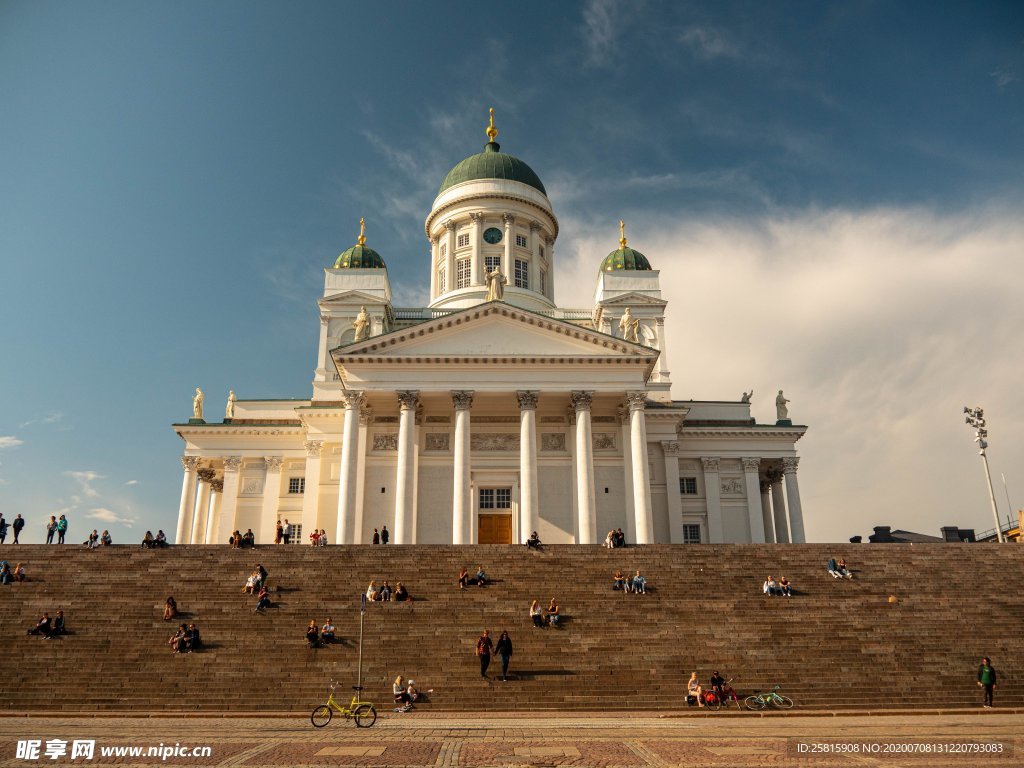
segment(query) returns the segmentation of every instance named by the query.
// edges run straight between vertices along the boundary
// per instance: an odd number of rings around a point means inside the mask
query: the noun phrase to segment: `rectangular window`
[[[518,234],[516,236],[516,245],[519,247],[526,248],[528,244],[526,236]]]
[[[544,247],[542,244],[540,247],[539,245],[539,256],[544,259],[545,254]]]
[[[470,237],[469,233],[464,233],[457,236],[457,247],[464,247],[469,246],[470,242]]]
[[[470,286],[471,274],[471,260],[467,258],[465,259],[459,259],[457,262],[457,278],[456,288],[465,288]]]
[[[293,477],[289,478],[288,493],[291,494],[303,494],[305,486],[305,477]]]
[[[680,488],[680,494],[685,495],[697,495],[697,479],[694,477],[681,477],[679,482]]]
[[[700,544],[701,542],[700,524],[683,524],[683,544]]]
[[[495,509],[504,510],[511,509],[511,488],[482,488],[479,492],[479,507],[481,510],[486,509]]]
[[[443,266],[438,273],[438,293],[442,294],[446,292],[446,270]]]
[[[442,243],[440,246],[440,256],[445,257],[447,252],[447,243]]]
[[[485,263],[485,268],[488,273],[500,267],[501,260],[501,256],[497,255],[487,255],[484,257]]]
[[[540,290],[542,294],[546,291],[546,270],[541,270],[539,274]]]
[[[514,278],[514,282],[516,287],[527,289],[529,288],[528,268],[528,263],[526,260],[516,259],[514,269],[515,273]]]

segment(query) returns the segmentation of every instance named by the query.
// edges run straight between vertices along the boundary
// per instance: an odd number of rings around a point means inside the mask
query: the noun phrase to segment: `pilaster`
[[[724,539],[721,505],[721,494],[719,468],[720,464],[720,459],[716,457],[701,457],[705,489],[709,537],[710,543],[722,543]]]

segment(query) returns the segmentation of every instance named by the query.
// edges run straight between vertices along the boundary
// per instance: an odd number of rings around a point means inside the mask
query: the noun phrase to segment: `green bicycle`
[[[791,709],[794,705],[793,700],[778,693],[781,686],[777,684],[771,691],[750,696],[745,699],[745,704],[749,710],[763,710],[770,706],[781,709]]]
[[[347,719],[354,719],[357,727],[367,728],[373,726],[377,717],[377,713],[373,704],[359,699],[359,692],[363,690],[363,686],[353,686],[354,694],[350,703],[347,707],[335,700],[334,693],[338,684],[332,680],[330,687],[330,694],[326,704],[316,707],[311,714],[311,722],[314,727],[321,728],[327,725],[331,720],[335,711],[342,715]]]

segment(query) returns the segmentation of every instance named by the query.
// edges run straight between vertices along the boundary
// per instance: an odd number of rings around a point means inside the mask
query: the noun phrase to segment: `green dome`
[[[387,269],[384,261],[378,252],[364,245],[358,244],[340,254],[334,265],[334,269],[364,269],[368,268]]]
[[[456,165],[447,175],[441,185],[438,194],[442,193],[449,188],[463,182],[481,179],[500,179],[520,182],[536,189],[546,195],[545,187],[535,172],[523,161],[511,155],[500,152],[500,147],[498,143],[491,141],[486,144],[483,152],[466,158]]]
[[[649,271],[653,270],[650,263],[646,257],[641,253],[629,247],[619,247],[621,248],[612,252],[603,260],[600,271],[626,270]]]

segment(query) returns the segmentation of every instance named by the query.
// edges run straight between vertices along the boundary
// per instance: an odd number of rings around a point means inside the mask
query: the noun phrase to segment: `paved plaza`
[[[323,729],[314,729],[307,719],[284,717],[151,717],[0,717],[0,766],[101,764],[187,766],[309,766],[341,765],[398,767],[567,766],[593,768],[793,766],[1020,766],[1024,760],[1024,737],[1020,736],[1024,713],[1016,711],[913,715],[895,713],[764,716],[674,716],[655,713],[638,713],[613,716],[563,713],[547,717],[534,714],[381,713],[374,728],[360,729],[338,718]],[[152,746],[168,757],[126,755],[133,746],[145,755]],[[193,756],[190,750],[206,748],[209,754]]]

